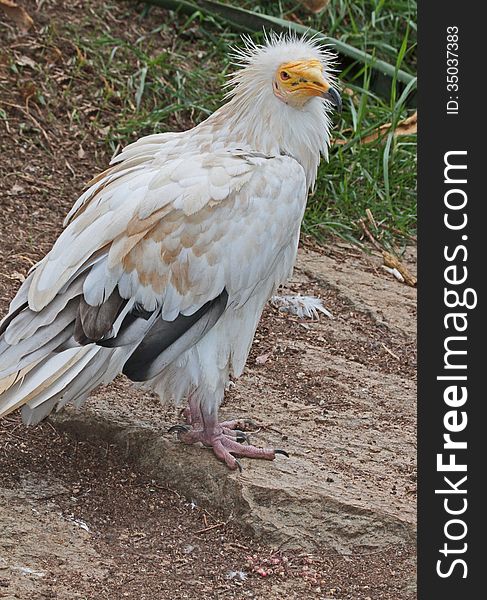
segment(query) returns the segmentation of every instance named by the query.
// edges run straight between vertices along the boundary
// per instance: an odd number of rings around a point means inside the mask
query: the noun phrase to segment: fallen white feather
[[[226,578],[230,580],[232,579],[236,579],[240,581],[245,581],[247,578],[247,574],[243,571],[235,571],[231,570],[227,572],[226,577]]]
[[[13,566],[12,569],[20,571],[22,574],[27,575],[33,575],[37,577],[43,577],[47,574],[41,571],[35,571],[35,570],[28,567],[17,566]]]
[[[382,268],[386,271],[391,274],[397,279],[401,282],[404,282],[404,278],[400,272],[395,268],[392,268],[382,264]]]
[[[279,296],[272,296],[270,300],[271,304],[281,312],[285,312],[296,316],[299,318],[310,318],[314,320],[319,320],[319,313],[324,313],[328,318],[333,318],[332,313],[324,307],[321,299],[313,296],[302,296],[298,294],[293,296],[289,295]]]
[[[66,515],[67,520],[68,520],[82,529],[86,531],[91,533],[89,527],[86,523],[86,522],[80,519],[75,518],[74,515]]]
[[[73,519],[73,523],[74,523],[80,527],[82,529],[88,532],[90,532],[90,530],[88,526],[83,520],[77,519]]]

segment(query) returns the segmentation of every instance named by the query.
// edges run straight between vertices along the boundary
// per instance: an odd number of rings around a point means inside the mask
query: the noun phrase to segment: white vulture
[[[28,424],[34,424],[69,402],[79,406],[97,385],[110,383],[120,372],[158,393],[164,402],[187,402],[187,424],[175,427],[182,442],[202,442],[232,469],[239,467],[238,456],[272,460],[278,450],[247,445],[235,421],[219,423],[218,412],[229,378],[241,376],[260,316],[268,299],[292,273],[308,191],[314,186],[321,155],[327,158],[331,109],[342,105],[333,74],[333,54],[315,39],[271,35],[262,46],[249,41],[234,55],[238,69],[230,80],[226,103],[199,125],[187,131],[148,135],[124,148],[105,171],[95,177],[67,215],[63,231],[48,254],[29,272],[0,326],[0,417],[22,406],[22,418]]]

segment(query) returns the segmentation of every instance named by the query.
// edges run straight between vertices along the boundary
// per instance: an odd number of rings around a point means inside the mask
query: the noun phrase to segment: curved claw
[[[236,464],[238,468],[240,473],[244,472],[243,471],[243,468],[240,462],[237,458],[234,457],[235,461]]]
[[[236,436],[236,441],[240,443],[245,443],[250,444],[250,440],[248,435],[242,431],[238,430],[235,430]]]
[[[281,454],[288,458],[289,458],[289,456],[288,452],[282,449],[275,449],[274,452],[276,454]]]
[[[180,424],[178,424],[173,426],[168,429],[168,433],[173,433],[177,432],[178,434],[182,433],[186,433],[190,431],[191,428],[188,426]]]

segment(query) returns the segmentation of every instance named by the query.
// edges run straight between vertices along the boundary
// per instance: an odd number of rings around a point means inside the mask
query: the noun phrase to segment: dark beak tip
[[[339,114],[342,110],[342,100],[340,95],[336,89],[332,88],[331,88],[323,95],[324,99],[328,100],[336,109]]]

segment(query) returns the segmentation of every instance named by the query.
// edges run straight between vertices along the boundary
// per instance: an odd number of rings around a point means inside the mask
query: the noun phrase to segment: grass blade
[[[146,76],[147,74],[148,69],[145,65],[140,71],[140,75],[139,84],[138,84],[135,98],[136,102],[136,106],[137,110],[139,110],[141,102],[145,87]]]

